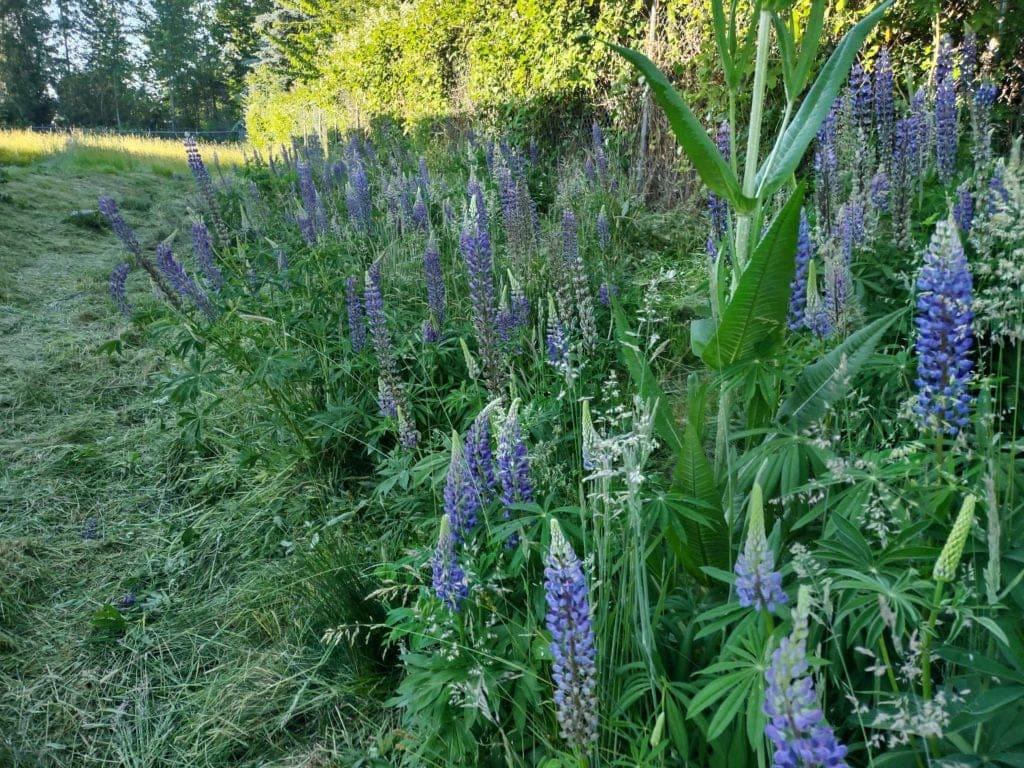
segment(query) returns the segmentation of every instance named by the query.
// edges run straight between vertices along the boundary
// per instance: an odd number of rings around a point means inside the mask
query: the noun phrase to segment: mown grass
[[[356,583],[361,570],[342,541],[300,542],[291,558],[282,558],[284,534],[269,511],[311,492],[282,472],[278,478],[223,481],[240,475],[228,456],[191,456],[176,438],[173,419],[154,394],[154,381],[163,364],[115,312],[105,292],[109,269],[120,257],[116,240],[100,223],[70,213],[94,208],[97,194],[113,194],[147,250],[188,222],[190,180],[183,171],[163,176],[150,160],[111,174],[109,166],[58,153],[9,169],[0,188],[0,494],[0,736],[0,766],[270,766],[354,765],[362,758],[366,732],[383,726],[379,706],[384,669],[371,653],[321,643],[323,630],[353,617],[342,596],[325,597],[326,576],[341,566],[353,569],[346,583]],[[115,605],[123,620],[95,621],[98,610]],[[96,538],[82,538],[88,520],[96,520]]]

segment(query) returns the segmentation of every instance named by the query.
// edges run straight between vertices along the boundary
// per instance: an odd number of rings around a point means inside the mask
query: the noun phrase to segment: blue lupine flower
[[[971,29],[967,29],[961,45],[961,64],[959,84],[959,90],[965,93],[969,92],[974,82],[977,71],[978,50],[976,33]]]
[[[807,587],[800,587],[797,607],[793,614],[793,626],[789,636],[782,639],[772,656],[772,662],[766,673],[767,688],[765,694],[764,711],[769,720],[765,727],[765,733],[774,745],[773,764],[776,768],[845,768],[846,747],[839,743],[818,704],[807,660],[809,593]]]
[[[886,47],[881,47],[874,68],[874,86],[873,101],[876,130],[881,161],[886,164],[890,163],[893,144],[895,114],[894,105],[894,74],[892,68],[889,51]]]
[[[612,297],[618,297],[618,288],[604,281],[599,288],[599,298],[602,305],[606,307],[610,306]]]
[[[497,456],[498,475],[501,487],[501,501],[504,508],[503,516],[505,520],[510,519],[512,514],[510,507],[517,503],[528,503],[534,501],[534,491],[530,476],[528,454],[518,417],[519,400],[515,400],[510,407],[504,423],[499,434]],[[513,537],[507,544],[514,546],[516,541]]]
[[[452,611],[459,611],[463,600],[468,596],[469,591],[465,571],[461,568],[455,548],[456,543],[451,526],[450,516],[446,514],[442,517],[438,539],[431,562],[433,588],[438,599]]]
[[[839,227],[840,248],[847,266],[851,263],[854,248],[863,243],[866,233],[863,206],[858,198],[851,198],[841,207]]]
[[[326,212],[321,198],[314,182],[311,165],[300,161],[296,166],[298,178],[298,187],[304,210],[311,223],[314,234],[313,238],[314,242],[318,236],[326,231],[327,227]]]
[[[713,193],[708,191],[708,206],[711,223],[711,238],[716,242],[725,237],[727,232],[729,211],[727,201]],[[719,125],[716,136],[716,146],[726,162],[730,162],[731,150],[731,142],[730,127],[728,121],[722,121]]]
[[[933,72],[934,82],[937,85],[946,80],[951,80],[953,71],[953,45],[951,37],[947,34],[943,34],[940,39],[936,57],[936,64]]]
[[[520,329],[526,327],[529,322],[530,305],[527,296],[521,287],[517,285],[513,287],[511,298],[511,324],[513,329]]]
[[[597,226],[598,242],[599,248],[603,251],[607,251],[610,246],[611,240],[610,224],[604,206],[602,206],[597,218]]]
[[[300,213],[295,216],[303,241],[309,246],[314,246],[317,241],[317,237],[316,228],[312,218],[304,213]]]
[[[418,186],[423,195],[428,196],[431,190],[431,183],[426,157],[422,156],[419,158],[418,169]]]
[[[587,585],[581,562],[564,536],[556,520],[551,519],[551,543],[545,562],[545,591],[548,607],[545,625],[552,635],[551,652],[554,660],[552,674],[555,684],[554,696],[561,737],[572,747],[582,750],[591,746],[597,739],[598,715],[596,653]]]
[[[350,169],[349,180],[346,189],[346,205],[350,223],[356,231],[364,233],[369,230],[372,220],[372,202],[368,177],[364,165],[355,161]]]
[[[213,252],[208,230],[202,222],[194,222],[192,228],[193,253],[202,273],[213,290],[220,290],[224,284],[224,277],[214,261]]]
[[[358,291],[358,282],[356,277],[351,276],[346,279],[345,295],[349,333],[353,351],[358,352],[364,348],[367,336],[366,321],[362,299]]]
[[[570,363],[570,344],[564,325],[558,314],[553,297],[549,296],[549,308],[547,320],[546,345],[548,361],[551,365],[560,370],[567,370]]]
[[[584,169],[585,176],[590,183],[597,183],[597,177],[596,168],[592,159],[587,158],[585,162]]]
[[[810,226],[805,212],[802,208],[800,216],[796,256],[796,271],[790,286],[789,312],[787,322],[790,330],[796,331],[804,327],[807,304],[808,283],[808,271],[810,262],[814,257],[814,246],[811,236]]]
[[[182,266],[174,256],[170,244],[163,242],[156,247],[156,264],[159,269],[174,288],[181,296],[191,299],[202,312],[211,318],[216,317],[216,311],[205,293],[187,274]]]
[[[494,470],[494,461],[491,445],[491,430],[490,415],[491,407],[486,407],[479,413],[467,431],[464,446],[464,453],[467,466],[481,495],[481,503],[486,503],[490,496],[491,491],[497,486],[497,479]]]
[[[955,84],[951,76],[938,82],[935,101],[936,161],[939,176],[943,183],[948,184],[956,174],[956,159],[958,140],[958,127]]]
[[[871,128],[873,107],[873,91],[871,78],[860,62],[855,62],[849,75],[848,92],[851,103],[854,124],[859,130],[863,131],[866,137]]]
[[[973,403],[970,387],[973,365],[969,355],[973,344],[972,279],[953,217],[947,220],[938,222],[916,282],[918,311],[915,323],[918,330],[916,344],[918,367],[915,383],[918,393],[914,409],[923,430],[955,436],[968,425]]]
[[[142,252],[141,247],[133,230],[120,212],[113,198],[106,196],[101,196],[98,200],[98,208],[109,224],[112,230],[127,251],[138,257]]]
[[[428,304],[433,324],[438,331],[445,321],[446,305],[446,298],[438,246],[435,238],[431,237],[428,241],[424,254],[424,265],[427,289]]]
[[[188,164],[195,180],[201,189],[210,185],[211,181],[208,170],[205,165],[195,139],[193,136],[188,136],[184,139],[184,143]]]
[[[466,263],[468,272],[473,324],[484,369],[484,380],[491,394],[497,396],[502,391],[505,375],[503,358],[499,345],[497,326],[497,307],[494,284],[491,246],[487,225],[487,217],[482,191],[475,179],[470,184],[470,221],[465,222],[460,239],[460,248]]]
[[[426,232],[429,228],[429,216],[427,207],[423,199],[421,192],[417,191],[416,197],[412,212],[412,220],[415,227],[419,230]]]
[[[1009,191],[1007,190],[1004,178],[1005,170],[1005,166],[1002,160],[999,160],[993,169],[988,186],[988,202],[986,211],[990,215],[1007,204],[1009,200]]]
[[[820,127],[816,137],[813,165],[815,173],[815,187],[817,195],[818,219],[818,226],[826,232],[830,231],[837,206],[839,179],[839,156],[837,147],[840,100],[837,99]]]
[[[585,269],[579,249],[575,214],[568,208],[563,211],[563,257],[567,276],[571,281],[574,297],[572,304],[586,347],[592,349],[596,343],[597,337],[596,323],[594,315],[593,302]]]
[[[481,489],[467,462],[461,438],[457,433],[453,433],[451,454],[444,492],[444,510],[450,521],[452,536],[456,543],[468,541],[478,521],[478,516],[483,506]]]
[[[980,168],[988,165],[991,159],[991,111],[998,94],[998,88],[992,83],[983,83],[976,89],[971,106],[971,119],[973,138],[973,152],[975,167]]]
[[[868,192],[872,207],[877,211],[881,213],[886,213],[889,209],[889,202],[890,188],[888,175],[884,170],[880,170],[870,179]]]
[[[386,416],[397,417],[398,396],[396,391],[397,383],[397,374],[394,361],[392,340],[387,325],[381,283],[380,262],[375,260],[366,273],[364,296],[365,311],[370,333],[370,339],[376,355],[386,390],[382,395],[379,403],[381,414]]]
[[[130,319],[132,315],[132,306],[129,302],[127,296],[125,283],[130,270],[130,265],[127,263],[123,263],[114,267],[110,279],[109,286],[110,294],[114,302],[121,314],[125,317]]]
[[[743,552],[738,557],[735,565],[737,598],[741,607],[752,607],[757,611],[764,609],[774,613],[776,604],[786,603],[788,597],[782,589],[782,574],[775,570],[774,555],[767,542],[764,519],[762,489],[756,482],[752,489],[748,512],[747,536]]]
[[[965,239],[969,234],[973,224],[974,212],[974,202],[971,187],[971,180],[966,180],[957,189],[957,196],[953,211],[953,217]]]
[[[422,331],[423,344],[434,344],[441,340],[440,330],[439,330],[432,319],[423,320]]]

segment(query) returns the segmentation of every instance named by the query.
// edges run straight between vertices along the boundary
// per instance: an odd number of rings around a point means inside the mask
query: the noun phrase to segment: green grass
[[[353,615],[321,592],[342,544],[326,541],[285,559],[269,509],[306,493],[287,474],[226,485],[230,456],[190,456],[177,441],[172,417],[154,395],[154,378],[165,366],[117,314],[105,292],[109,270],[121,256],[114,236],[102,227],[68,218],[74,210],[93,209],[98,194],[113,194],[148,250],[187,222],[191,180],[180,173],[162,175],[152,163],[116,168],[57,155],[9,169],[0,191],[0,510],[0,759],[1,766],[292,766],[355,765],[365,751],[359,746],[383,716],[369,702],[381,700],[381,669],[371,654],[319,642],[323,631]],[[96,627],[95,612],[134,590],[137,603],[109,626]],[[99,538],[82,539],[83,524],[89,517],[98,520]],[[140,281],[132,296],[145,297]]]

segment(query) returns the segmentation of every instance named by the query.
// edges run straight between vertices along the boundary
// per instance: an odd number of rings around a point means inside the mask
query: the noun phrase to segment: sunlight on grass
[[[113,170],[129,170],[141,164],[150,164],[156,171],[172,172],[184,169],[188,165],[181,140],[136,136],[88,134],[80,132],[70,134],[44,133],[22,130],[1,130],[0,135],[0,165],[26,165],[51,157],[59,156],[73,166],[91,168],[104,167]],[[198,144],[204,157],[211,158],[216,156],[221,163],[228,166],[243,163],[246,145],[237,143]]]

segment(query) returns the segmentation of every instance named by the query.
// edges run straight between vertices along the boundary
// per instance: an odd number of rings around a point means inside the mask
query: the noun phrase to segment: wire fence
[[[74,134],[145,137],[150,138],[179,138],[183,139],[188,136],[199,138],[206,138],[212,141],[244,141],[246,137],[244,126],[237,125],[230,130],[162,130],[138,128],[103,128],[47,125],[29,127],[32,132],[70,135]]]

